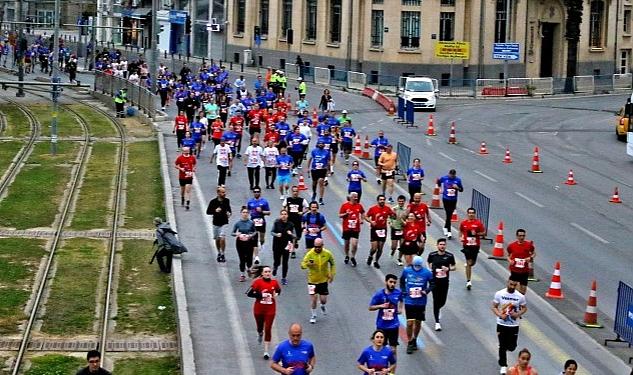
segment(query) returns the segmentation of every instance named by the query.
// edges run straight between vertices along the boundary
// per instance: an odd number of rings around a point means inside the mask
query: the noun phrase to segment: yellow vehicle
[[[616,125],[615,130],[616,136],[618,140],[623,142],[627,140],[627,133],[629,130],[629,125],[633,116],[633,106],[632,102],[633,94],[631,98],[627,99],[627,103],[619,111],[615,113],[617,117]]]

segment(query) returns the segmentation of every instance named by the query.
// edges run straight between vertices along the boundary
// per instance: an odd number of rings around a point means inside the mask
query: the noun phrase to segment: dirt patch
[[[127,118],[119,119],[125,128],[127,132],[128,136],[135,137],[149,137],[153,135],[153,129],[149,126],[141,122],[139,118],[133,117],[129,117]]]

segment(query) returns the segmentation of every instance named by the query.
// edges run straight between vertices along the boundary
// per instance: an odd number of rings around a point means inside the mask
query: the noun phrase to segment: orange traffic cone
[[[577,322],[577,324],[583,327],[588,328],[603,328],[603,326],[597,322],[597,285],[596,280],[593,280],[592,285],[587,303],[585,314],[582,322]]]
[[[534,149],[534,153],[533,157],[532,166],[530,170],[531,173],[542,173],[542,170],[540,169],[539,158],[539,150],[537,146]]]
[[[480,155],[485,155],[489,153],[487,149],[487,146],[485,141],[482,141],[481,144],[479,152]]]
[[[454,211],[451,217],[451,222],[458,222],[459,220],[459,218],[456,212]]]
[[[556,262],[554,272],[552,276],[551,283],[548,292],[544,293],[546,297],[556,299],[563,299],[564,297],[561,286],[560,267],[560,262]]]
[[[456,144],[458,143],[456,137],[455,123],[454,120],[451,124],[448,142],[450,144]]]
[[[389,107],[387,116],[394,116],[396,111],[394,103],[393,105],[392,103]]]
[[[510,153],[509,147],[506,147],[506,150],[503,162],[507,164],[512,163],[512,161]]]
[[[574,178],[573,170],[570,169],[569,171],[567,181],[566,179],[565,184],[570,185],[575,185],[577,184]]]
[[[433,190],[432,196],[432,200],[430,206],[431,209],[440,209],[441,207],[440,194],[440,189],[439,180],[436,180],[436,184]]]
[[[307,186],[306,186],[303,174],[302,172],[299,176],[298,190],[301,191],[303,191],[308,190]]]
[[[363,152],[361,158],[364,159],[370,159],[370,145],[369,141],[368,136],[366,136],[364,144]]]
[[[318,113],[316,107],[313,107],[312,118],[313,123],[316,124],[318,121]]]
[[[359,157],[362,155],[362,151],[361,144],[360,136],[357,134],[356,136],[355,145],[354,149],[353,154]]]
[[[497,235],[496,235],[493,249],[491,255],[487,258],[492,259],[496,259],[501,260],[505,259],[504,246],[504,236],[503,232],[504,226],[503,221],[500,221],[498,227]]]
[[[427,132],[426,133],[427,136],[435,136],[437,135],[435,131],[434,124],[433,116],[431,113],[429,116]]]
[[[614,194],[613,195],[610,199],[609,202],[614,203],[622,203],[622,202],[619,196],[619,191],[617,185],[614,190]]]

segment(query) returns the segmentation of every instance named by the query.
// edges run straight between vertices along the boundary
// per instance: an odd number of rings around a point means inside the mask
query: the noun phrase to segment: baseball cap
[[[300,76],[299,78],[298,76],[297,81],[302,81],[303,80]]]
[[[413,259],[412,263],[413,267],[418,268],[422,268],[424,263],[424,261],[422,257],[420,256],[415,256]]]
[[[342,112],[342,114],[346,114],[349,112],[346,110],[342,110],[341,114]]]

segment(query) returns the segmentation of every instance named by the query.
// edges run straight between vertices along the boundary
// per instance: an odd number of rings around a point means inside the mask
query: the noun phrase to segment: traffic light
[[[294,34],[293,29],[287,29],[286,34],[286,40],[287,44],[293,45],[293,36]]]
[[[260,26],[254,26],[254,37],[256,38],[261,36],[261,30]]]
[[[188,16],[186,17],[185,28],[185,34],[191,34],[191,29],[192,25],[191,24],[191,20],[190,16]]]

